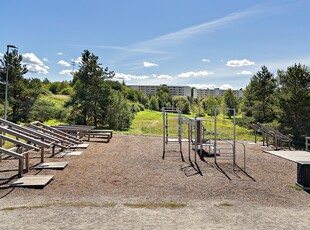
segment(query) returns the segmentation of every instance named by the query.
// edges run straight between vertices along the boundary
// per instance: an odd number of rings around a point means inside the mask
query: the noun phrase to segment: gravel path
[[[0,162],[0,209],[1,229],[188,229],[306,229],[310,227],[310,194],[303,191],[298,191],[293,188],[296,181],[296,164],[264,153],[260,146],[246,143],[247,151],[247,175],[240,170],[232,171],[231,160],[218,158],[218,168],[214,163],[214,158],[197,159],[197,165],[202,173],[200,174],[189,164],[186,143],[183,147],[186,162],[182,162],[177,151],[168,151],[165,160],[162,160],[162,138],[145,136],[114,135],[110,143],[103,143],[98,140],[90,142],[90,146],[80,156],[52,157],[47,152],[45,161],[69,161],[69,165],[63,170],[32,170],[25,175],[43,175],[54,174],[54,179],[44,189],[12,188],[7,185],[16,180],[13,176],[17,173],[17,160],[7,159]],[[32,153],[30,164],[34,165],[39,163],[39,153]],[[241,149],[238,148],[237,160],[241,167]],[[194,162],[194,153],[191,158]]]

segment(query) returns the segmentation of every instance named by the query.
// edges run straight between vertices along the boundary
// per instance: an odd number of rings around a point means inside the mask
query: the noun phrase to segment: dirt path
[[[32,170],[25,175],[39,174],[40,175],[51,174],[55,175],[53,181],[43,189],[11,188],[7,185],[16,179],[8,179],[16,174],[17,162],[8,158],[0,163],[0,209],[1,229],[158,229],[307,229],[310,225],[310,194],[303,191],[297,191],[292,187],[296,181],[296,164],[264,153],[258,145],[247,145],[247,175],[239,171],[234,172],[229,161],[219,158],[218,167],[213,163],[213,158],[204,158],[205,162],[198,159],[197,165],[201,171],[202,177],[188,162],[188,154],[184,152],[186,162],[182,162],[178,152],[172,151],[167,153],[165,161],[161,159],[162,153],[162,139],[158,137],[127,136],[115,135],[110,143],[92,142],[82,155],[62,158],[58,157],[47,158],[51,155],[46,154],[46,161],[69,161],[69,165],[63,170],[44,170],[38,171]],[[34,153],[31,157],[31,165],[39,163],[39,155]],[[242,156],[238,155],[239,163]]]

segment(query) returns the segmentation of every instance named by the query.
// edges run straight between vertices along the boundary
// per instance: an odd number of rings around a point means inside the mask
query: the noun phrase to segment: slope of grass
[[[145,110],[137,113],[129,130],[125,132],[120,132],[125,134],[142,135],[150,135],[159,136],[163,135],[163,120],[161,112],[155,111]],[[221,135],[218,137],[225,137],[224,133],[227,134],[231,138],[233,135],[233,120],[228,119],[221,115],[217,116],[217,132]],[[254,135],[253,131],[242,127],[236,126],[236,135],[238,140],[254,140]],[[210,133],[214,132],[214,117],[204,117],[210,121],[204,123],[207,129]],[[172,118],[177,118],[177,114],[169,114],[169,128],[177,127],[177,119]],[[187,125],[183,123],[183,137],[186,137],[187,131]],[[169,136],[177,136],[177,128],[171,133],[169,133]],[[193,115],[183,115],[189,117],[193,117]]]
[[[41,95],[41,98],[44,100],[50,101],[50,102],[54,103],[56,108],[63,108],[66,101],[67,102],[70,98],[70,96],[66,95]]]

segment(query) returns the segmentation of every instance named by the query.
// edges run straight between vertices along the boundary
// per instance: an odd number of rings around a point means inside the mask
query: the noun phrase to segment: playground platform
[[[267,150],[263,152],[265,152],[272,155],[291,161],[297,163],[297,182],[296,184],[300,186],[305,190],[310,190],[310,152],[304,151],[267,151]]]

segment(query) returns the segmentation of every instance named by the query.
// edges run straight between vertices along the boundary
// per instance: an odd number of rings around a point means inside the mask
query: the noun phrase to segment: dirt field
[[[115,135],[109,143],[93,141],[81,156],[51,157],[47,152],[45,162],[56,161],[69,161],[69,165],[63,170],[32,170],[24,175],[55,175],[53,180],[43,189],[13,188],[8,185],[16,180],[17,168],[17,161],[12,159],[6,159],[0,162],[0,229],[310,229],[310,194],[304,191],[298,191],[294,189],[296,178],[296,164],[264,153],[259,145],[247,144],[246,170],[248,175],[239,170],[233,172],[231,162],[224,159],[218,158],[218,168],[214,163],[214,158],[197,159],[197,164],[200,169],[201,175],[189,164],[186,143],[183,147],[186,162],[181,161],[179,152],[173,151],[167,152],[165,160],[162,160],[162,138],[155,137]],[[32,153],[30,162],[32,166],[40,162],[39,153]],[[238,163],[241,167],[241,150],[238,149]],[[192,154],[191,160],[194,161],[194,154]]]

